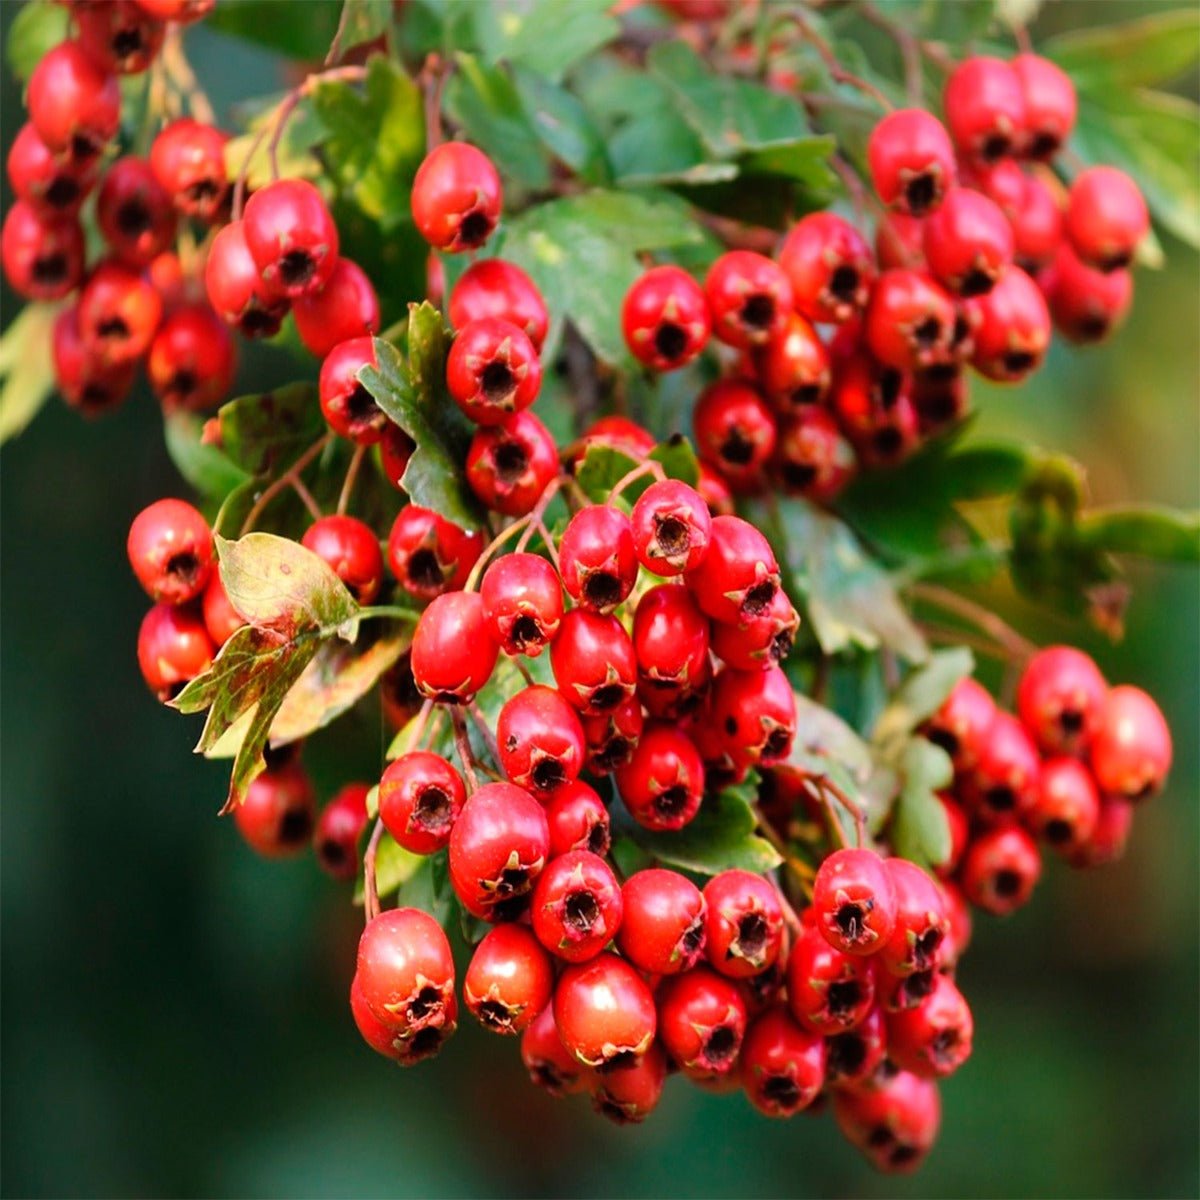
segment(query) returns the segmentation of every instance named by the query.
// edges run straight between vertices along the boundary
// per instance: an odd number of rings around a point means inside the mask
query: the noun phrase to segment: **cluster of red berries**
[[[1076,99],[1071,80],[1054,64],[1032,53],[1007,62],[983,56],[965,60],[950,74],[944,95],[947,126],[922,108],[892,111],[874,127],[867,150],[871,179],[884,211],[876,230],[874,251],[854,223],[830,211],[808,215],[791,228],[775,259],[738,249],[720,256],[701,285],[678,266],[653,266],[628,291],[621,319],[631,354],[654,371],[671,371],[692,362],[713,336],[731,351],[728,374],[701,393],[693,413],[698,453],[738,493],[773,487],[821,501],[834,498],[859,467],[880,467],[903,461],[925,438],[960,420],[968,412],[967,365],[992,381],[1017,382],[1041,366],[1054,325],[1071,341],[1097,341],[1122,320],[1133,296],[1129,263],[1150,226],[1146,205],[1133,181],[1113,167],[1082,170],[1066,192],[1044,162],[1061,147],[1075,123]],[[833,329],[823,340],[814,325]]]
[[[942,798],[951,832],[951,853],[936,869],[947,880],[955,880],[965,900],[989,913],[1005,915],[1027,903],[1042,872],[1039,841],[1076,867],[1098,866],[1119,858],[1124,850],[1137,805],[1160,791],[1170,768],[1173,744],[1165,719],[1150,695],[1129,685],[1109,687],[1092,658],[1077,649],[1057,645],[1037,652],[1027,663],[1017,691],[1017,716],[1001,711],[987,691],[972,679],[961,680],[926,727],[926,735],[949,752],[955,771],[953,791]]]

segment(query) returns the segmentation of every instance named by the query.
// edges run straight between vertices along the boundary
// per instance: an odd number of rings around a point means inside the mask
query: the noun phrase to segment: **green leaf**
[[[305,96],[295,103],[280,133],[273,162],[271,154],[272,133],[260,137],[261,130],[274,126],[285,97],[276,97],[249,121],[247,132],[228,141],[223,150],[228,177],[235,180],[244,170],[249,188],[262,188],[277,178],[276,165],[280,176],[314,179],[321,174],[321,164],[313,153],[314,147],[325,137],[325,128],[315,110],[312,98]]]
[[[60,306],[56,304],[30,302],[24,305],[0,337],[0,444],[20,433],[36,415],[55,389],[55,379],[51,348],[52,331]]]
[[[70,13],[68,6],[46,0],[35,0],[21,6],[9,26],[6,37],[5,54],[10,70],[22,83],[27,82],[34,69],[45,54],[68,37]]]
[[[413,885],[414,894],[418,894],[421,887],[429,883],[431,871],[431,859],[413,853],[400,846],[388,833],[383,832],[376,849],[375,866],[376,893],[381,900],[409,885]],[[354,903],[362,905],[364,896],[363,878],[360,871],[354,894]],[[425,906],[406,899],[405,906],[426,908]]]
[[[1155,559],[1188,562],[1200,562],[1200,514],[1182,512],[1164,507],[1146,505],[1138,507],[1093,509],[1084,514],[1078,522],[1078,535],[1081,542],[1090,548],[1116,554],[1131,554]]]
[[[509,223],[494,253],[520,265],[538,284],[554,320],[548,345],[555,344],[565,318],[571,320],[598,356],[610,363],[629,363],[629,356],[620,330],[619,311],[626,292],[643,270],[637,254],[702,243],[703,236],[680,202],[661,193],[634,193],[599,190],[554,200],[526,211]]]
[[[649,454],[648,458],[661,464],[667,477],[679,480],[693,487],[699,482],[700,464],[690,441],[681,434],[677,434],[657,445]],[[634,499],[646,489],[635,484]],[[647,480],[646,487],[650,486]]]
[[[250,479],[249,474],[235,463],[217,446],[207,444],[201,439],[206,420],[197,415],[180,410],[166,414],[164,418],[164,428],[166,447],[173,462],[186,482],[211,504],[220,503],[232,492]]]
[[[238,468],[251,475],[278,475],[325,432],[315,384],[295,383],[261,394],[240,397],[223,405],[218,414],[222,451]]]
[[[893,848],[897,854],[927,869],[948,859],[951,848],[951,835],[945,810],[936,793],[953,782],[953,766],[945,751],[920,737],[908,741],[903,758],[903,784],[892,817],[890,832]]]
[[[615,172],[624,184],[705,184],[736,179],[740,171],[735,160],[711,161],[699,137],[665,97],[659,106],[643,110],[633,119],[626,121],[609,140],[609,152]]]
[[[1069,73],[1080,91],[1112,87],[1144,86],[1165,83],[1191,70],[1200,59],[1200,19],[1194,6],[1185,6],[1114,25],[1089,25],[1047,39],[1039,45],[1038,52],[1054,61]]]
[[[611,446],[595,443],[588,446],[583,460],[576,473],[576,481],[589,499],[596,503],[608,502],[615,484],[640,465],[634,458]],[[677,435],[671,439],[658,445],[649,453],[648,458],[662,464],[667,477],[680,480],[694,487],[698,479],[699,463],[687,438]],[[633,481],[621,490],[621,499],[631,506],[654,481],[652,476],[648,474]]]
[[[526,69],[518,68],[513,72],[516,89],[530,125],[547,149],[587,184],[604,184],[610,181],[611,174],[604,142],[598,129],[579,100],[565,89]]]
[[[706,797],[696,817],[679,832],[653,833],[639,828],[631,837],[646,852],[664,864],[705,875],[715,875],[726,869],[740,869],[761,873],[779,865],[781,859],[769,842],[755,833],[757,824],[746,789],[729,788],[716,795]]]
[[[615,38],[621,28],[610,12],[611,0],[492,0],[472,5],[477,44],[490,62],[505,61],[522,65],[554,82],[559,81],[576,62]]]
[[[313,107],[328,135],[322,146],[322,156],[332,177],[363,213],[375,220],[386,230],[411,221],[410,204],[411,183],[424,155],[425,141],[422,97],[418,85],[382,54],[374,54],[368,62],[366,79],[362,90],[343,81],[319,81],[313,93]]]
[[[893,751],[898,742],[909,738],[922,722],[936,712],[956,684],[974,672],[974,657],[965,646],[933,651],[927,662],[911,672],[894,695],[877,722],[872,734],[872,740],[886,756]]]
[[[340,4],[335,0],[306,0],[303,10],[291,13],[285,19],[278,6],[277,0],[222,0],[205,19],[205,30],[213,29],[254,42],[286,57],[318,61],[323,59],[335,34],[340,14]]]
[[[341,21],[341,51],[376,39],[390,30],[393,5],[391,0],[344,0]]]
[[[481,527],[483,519],[480,507],[465,480],[463,469],[472,429],[445,391],[444,368],[450,334],[439,312],[427,303],[410,306],[408,333],[409,356],[407,363],[391,344],[375,338],[376,367],[363,367],[358,376],[384,412],[410,436],[416,445],[401,482],[414,503],[429,508],[469,531]]]

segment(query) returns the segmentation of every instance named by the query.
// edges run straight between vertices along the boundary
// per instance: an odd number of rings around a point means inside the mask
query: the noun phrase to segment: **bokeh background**
[[[1175,730],[1177,761],[1170,789],[1140,815],[1128,859],[1102,872],[1075,874],[1050,864],[1034,904],[1004,923],[982,919],[960,977],[977,1019],[976,1055],[946,1087],[943,1139],[922,1173],[910,1181],[875,1176],[821,1117],[771,1124],[741,1100],[673,1086],[646,1126],[619,1130],[591,1116],[583,1099],[555,1103],[527,1085],[513,1045],[483,1036],[468,1020],[438,1062],[402,1074],[367,1051],[351,1024],[345,996],[360,917],[309,858],[279,866],[257,860],[216,812],[223,794],[223,768],[190,755],[198,724],[154,705],[138,677],[133,648],[145,601],[125,566],[124,539],[132,514],[158,495],[181,493],[149,395],[139,394],[113,418],[87,425],[56,400],[2,456],[0,720],[2,812],[2,1177],[4,1195],[359,1196],[1197,1196],[1200,957],[1198,932],[1197,690],[1200,647],[1200,582],[1194,569],[1130,566],[1135,592],[1121,646],[1023,609],[1014,615],[1035,638],[1080,640],[1113,679],[1135,681],[1157,695]],[[1020,392],[981,391],[980,431],[1015,435],[1064,450],[1088,464],[1097,502],[1145,499],[1192,507],[1200,498],[1198,258],[1168,240],[1166,270],[1139,272],[1134,315],[1111,344],[1084,354],[1056,348],[1048,369]],[[202,29],[188,35],[194,61],[221,107],[271,87],[278,64],[266,54]],[[379,769],[379,723],[370,713],[312,741],[305,757],[323,791]],[[1040,29],[1147,12],[1151,4],[1051,4]],[[258,391],[296,368],[268,351],[245,357],[239,387]],[[4,149],[18,127],[20,95],[6,74],[0,104]],[[17,5],[2,0],[0,30]],[[3,323],[16,312],[5,292]]]

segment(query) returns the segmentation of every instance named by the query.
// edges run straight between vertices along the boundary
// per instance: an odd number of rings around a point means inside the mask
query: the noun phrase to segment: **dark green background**
[[[1130,857],[1109,870],[1077,875],[1051,864],[1033,905],[1007,922],[981,921],[960,978],[977,1016],[976,1055],[946,1087],[943,1139],[922,1173],[910,1182],[874,1176],[822,1117],[769,1123],[737,1096],[713,1098],[675,1081],[647,1126],[619,1130],[591,1116],[582,1099],[556,1104],[527,1085],[513,1047],[466,1025],[438,1062],[402,1074],[375,1057],[357,1038],[344,1001],[359,917],[309,859],[283,866],[259,862],[217,816],[223,769],[190,756],[198,725],[152,704],[135,669],[134,643],[145,601],[126,568],[123,539],[133,513],[154,498],[182,491],[164,452],[155,405],[142,393],[111,419],[87,425],[56,400],[2,457],[2,914],[3,1194],[804,1196],[1198,1195],[1197,727],[1198,587],[1194,569],[1136,569],[1128,639],[1117,647],[1019,608],[1016,617],[1038,639],[1081,639],[1113,679],[1136,681],[1158,696],[1176,733],[1177,764],[1170,789],[1139,817]],[[1083,354],[1057,348],[1037,381],[1017,391],[979,390],[983,431],[1019,434],[1088,462],[1097,501],[1144,499],[1193,506],[1198,498],[1197,257],[1169,241],[1167,271],[1139,273],[1135,314],[1109,346]],[[189,37],[201,73],[223,103],[274,85],[269,58],[201,30]],[[379,728],[364,718],[349,739],[316,739],[308,759],[323,789],[379,767]],[[278,382],[283,360],[266,354],[242,367],[243,390]],[[3,145],[16,130],[18,93],[5,76]],[[1068,5],[1053,12],[1059,27],[1088,19],[1100,6]],[[1106,20],[1129,14],[1129,6],[1104,6]]]

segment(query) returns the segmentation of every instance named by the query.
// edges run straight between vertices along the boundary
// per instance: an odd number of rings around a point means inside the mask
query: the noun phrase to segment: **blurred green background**
[[[216,812],[223,794],[223,767],[190,756],[198,725],[152,703],[135,668],[134,643],[145,602],[126,566],[123,541],[132,515],[151,499],[182,490],[163,449],[156,406],[141,392],[115,417],[87,425],[56,400],[3,455],[0,714],[2,814],[2,1181],[4,1195],[571,1196],[1197,1196],[1200,1110],[1197,693],[1200,634],[1200,582],[1194,569],[1130,568],[1136,590],[1121,646],[1022,609],[1015,616],[1035,638],[1081,640],[1113,680],[1136,681],[1158,697],[1175,731],[1177,762],[1169,791],[1140,815],[1128,859],[1105,871],[1072,874],[1051,863],[1033,905],[1007,922],[981,919],[960,979],[977,1015],[976,1055],[944,1089],[944,1136],[922,1173],[908,1181],[875,1176],[821,1117],[769,1123],[737,1096],[713,1097],[675,1082],[646,1126],[619,1130],[592,1116],[583,1099],[556,1103],[527,1085],[515,1048],[466,1024],[438,1062],[401,1074],[365,1049],[352,1026],[345,997],[360,917],[308,859],[279,866],[257,860]],[[1109,345],[1083,354],[1056,347],[1048,369],[1019,392],[979,391],[982,431],[1022,436],[1087,462],[1097,502],[1145,499],[1191,507],[1200,497],[1197,256],[1169,241],[1167,270],[1139,273],[1134,315]],[[201,28],[188,36],[195,63],[221,106],[273,86],[271,58]],[[305,757],[323,791],[379,769],[379,722],[366,715],[312,741]],[[241,391],[279,383],[285,360],[264,350],[242,364]],[[6,75],[1,107],[5,149],[20,122],[19,93]],[[1100,5],[1052,5],[1047,20],[1060,29],[1088,21]],[[1104,4],[1106,22],[1152,6]],[[0,12],[5,29],[16,6],[5,0]],[[5,325],[16,306],[3,294]]]

